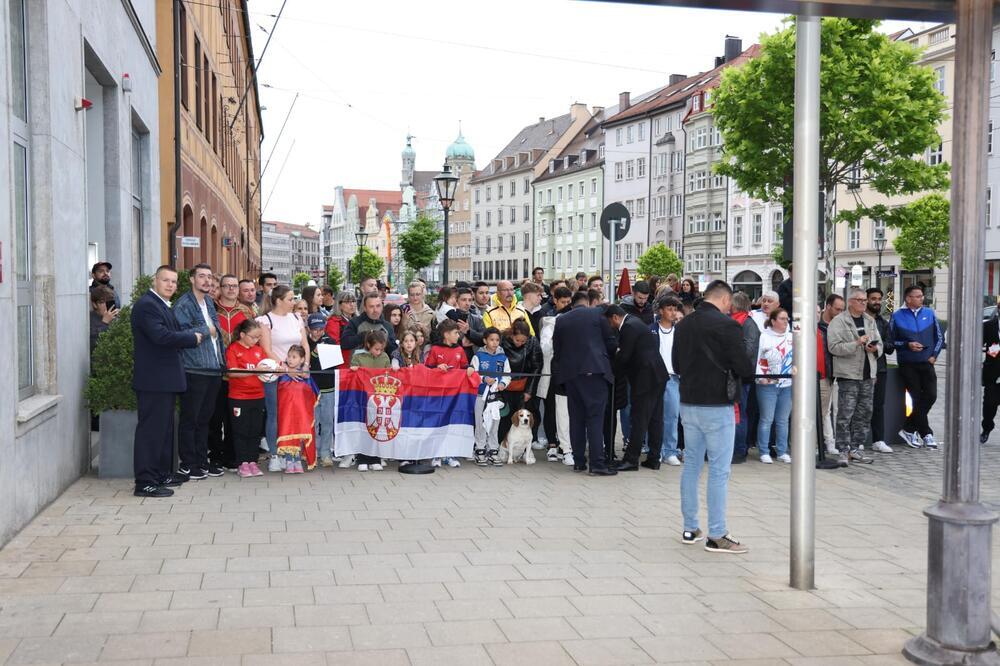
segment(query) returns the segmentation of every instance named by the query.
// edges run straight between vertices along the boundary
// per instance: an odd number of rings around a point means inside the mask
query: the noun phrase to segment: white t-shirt
[[[281,316],[272,312],[257,318],[257,322],[271,330],[271,350],[275,357],[283,362],[287,356],[289,348],[293,345],[301,343],[304,324],[298,315],[291,313]]]
[[[202,299],[199,303],[199,306],[206,325],[209,329],[215,328],[217,332],[218,328],[216,323],[212,321],[208,311],[206,299]],[[209,336],[212,349],[214,355],[217,360],[219,359],[219,349],[216,343],[216,338]]]
[[[675,327],[672,326],[669,330],[665,330],[658,324],[657,329],[659,341],[659,351],[668,371],[671,375],[675,374],[672,363],[672,350],[674,339],[674,333]]]

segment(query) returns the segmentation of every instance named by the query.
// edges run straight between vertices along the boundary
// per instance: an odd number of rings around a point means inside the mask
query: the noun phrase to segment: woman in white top
[[[792,380],[788,377],[775,378],[759,377],[757,381],[756,392],[759,413],[758,444],[761,462],[768,464],[772,463],[769,451],[772,422],[775,427],[775,446],[780,462],[790,463],[791,459],[788,453],[788,441],[789,421],[792,405]],[[778,306],[770,312],[759,342],[756,375],[792,375],[793,347],[788,313]]]
[[[261,339],[259,344],[268,357],[278,362],[280,371],[286,370],[285,360],[291,345],[300,345],[305,349],[309,349],[307,334],[303,321],[293,311],[295,300],[292,289],[284,285],[279,285],[273,289],[270,296],[271,308],[269,312],[255,319],[261,324]],[[276,472],[281,471],[280,460],[277,456],[277,382],[264,383],[266,416],[265,433],[271,457],[268,471]]]

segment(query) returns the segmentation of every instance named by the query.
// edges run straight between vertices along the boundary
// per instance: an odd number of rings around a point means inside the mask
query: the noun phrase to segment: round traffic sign
[[[603,235],[606,239],[611,240],[611,225],[613,221],[616,226],[614,237],[615,242],[620,240],[626,236],[630,228],[631,216],[627,208],[621,202],[616,202],[610,204],[603,209],[600,220],[600,228]]]

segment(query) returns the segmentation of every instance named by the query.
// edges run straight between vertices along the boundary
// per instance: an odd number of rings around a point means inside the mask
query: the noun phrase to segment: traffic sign
[[[602,212],[600,222],[600,228],[603,235],[608,240],[612,240],[611,227],[611,222],[615,221],[616,227],[614,237],[615,241],[620,240],[628,234],[630,228],[631,216],[627,208],[621,202],[615,202],[605,207]]]

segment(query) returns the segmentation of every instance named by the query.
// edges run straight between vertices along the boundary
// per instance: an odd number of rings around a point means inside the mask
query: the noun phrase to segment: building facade
[[[260,145],[263,135],[256,79],[252,75],[254,64],[247,0],[223,3],[186,3],[156,2],[156,48],[164,72],[159,81],[160,166],[159,201],[163,230],[161,239],[163,261],[183,269],[200,262],[210,263],[216,271],[252,277],[261,269],[261,236]],[[178,91],[175,82],[174,51],[175,19],[178,25],[181,77]],[[180,186],[177,190],[177,138],[179,137]],[[175,112],[179,106],[180,126],[175,128]]]
[[[459,180],[455,195],[455,199],[449,213],[449,270],[448,281],[452,283],[459,281],[472,282],[472,261],[471,210],[472,194],[471,181],[476,172],[474,152],[459,129],[459,135],[446,151],[446,164],[450,165],[454,174],[458,176]]]
[[[538,122],[524,128],[491,161],[479,174],[471,179],[472,195],[472,280],[496,281],[501,280],[522,281],[529,277],[534,258],[533,237],[536,232],[533,211],[533,198],[531,182],[548,168],[549,160],[554,159],[589,121],[591,115],[585,104],[573,103],[568,114],[551,119],[540,118]]]
[[[745,292],[754,299],[760,296],[764,291],[774,290],[788,275],[774,261],[774,248],[782,244],[781,234],[784,217],[782,204],[774,202],[761,202],[750,197],[739,189],[734,180],[728,179],[728,199],[726,231],[727,241],[726,280],[737,290]]]
[[[86,329],[90,310],[88,281],[91,264],[104,259],[114,264],[112,283],[126,303],[136,276],[153,270],[160,262],[158,79],[162,68],[155,49],[156,2],[149,0],[109,3],[7,1],[0,4],[0,133],[4,138],[0,152],[0,244],[4,249],[0,273],[0,313],[8,334],[0,359],[6,399],[0,402],[0,537],[2,545],[90,467],[89,412],[83,395],[90,363]]]
[[[994,127],[1000,128],[1000,78],[995,57],[1000,49],[1000,28],[995,27],[993,31],[993,57],[990,64],[990,118],[988,126],[987,148],[988,158],[988,182],[986,194],[987,208],[985,225],[986,229],[985,249],[986,253],[986,274],[984,290],[984,304],[996,304],[1000,295],[1000,215],[993,213],[992,193],[997,192],[1000,197],[1000,146],[994,136]]]
[[[289,236],[284,231],[279,229],[279,222],[262,222],[262,271],[274,273],[279,284],[292,285],[291,248],[291,242]]]

